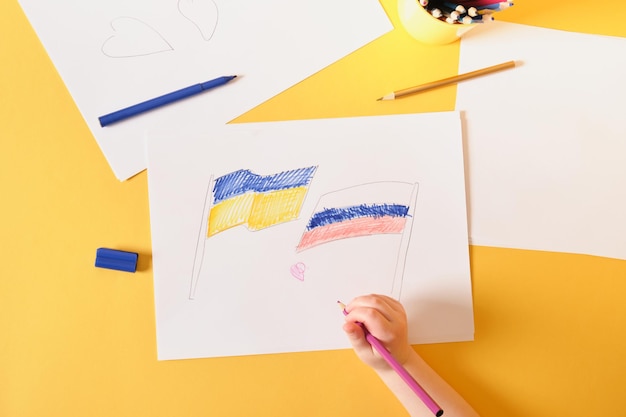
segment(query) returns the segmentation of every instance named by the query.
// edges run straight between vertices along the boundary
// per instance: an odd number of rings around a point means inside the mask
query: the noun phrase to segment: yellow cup
[[[398,9],[400,21],[407,32],[413,37],[419,41],[429,44],[446,44],[451,43],[459,39],[462,35],[476,26],[475,24],[450,24],[433,17],[423,6],[419,4],[419,0],[398,0]]]

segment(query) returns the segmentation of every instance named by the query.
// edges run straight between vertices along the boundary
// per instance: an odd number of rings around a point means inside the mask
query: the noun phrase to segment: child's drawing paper
[[[466,125],[470,236],[472,244],[588,254],[626,259],[626,124],[624,120],[624,98],[626,94],[626,39],[566,32],[507,23],[496,22],[470,32],[462,39],[460,73],[513,59],[523,61],[520,67],[459,84],[457,96],[457,110],[462,111]]]
[[[154,134],[147,143],[158,346],[158,359],[174,359],[346,348],[349,344],[341,329],[344,318],[336,303],[367,293],[386,293],[402,300],[410,318],[411,343],[471,340],[474,334],[467,236],[462,140],[459,113],[441,113],[227,125],[207,135]]]
[[[146,167],[143,133],[146,129],[177,129],[180,133],[208,132],[217,124],[223,124],[387,32],[393,28],[378,0],[365,0],[296,2],[279,0],[257,2],[240,0],[170,0],[128,1],[20,0],[21,5],[73,97],[86,122],[117,177],[123,181]],[[99,125],[97,117],[179,89],[226,75],[239,75],[238,79],[225,86],[104,128]]]

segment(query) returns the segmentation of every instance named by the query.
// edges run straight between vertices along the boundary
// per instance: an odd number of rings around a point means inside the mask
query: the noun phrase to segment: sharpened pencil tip
[[[391,92],[384,96],[377,99],[377,101],[394,100],[396,96],[395,92]]]

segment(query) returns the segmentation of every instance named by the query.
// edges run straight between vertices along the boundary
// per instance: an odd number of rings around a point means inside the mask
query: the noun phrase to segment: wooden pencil
[[[384,96],[377,99],[378,100],[393,100],[405,96],[422,92],[456,83],[507,69],[517,66],[516,61],[509,61],[500,64],[458,75],[412,87],[392,92]]]

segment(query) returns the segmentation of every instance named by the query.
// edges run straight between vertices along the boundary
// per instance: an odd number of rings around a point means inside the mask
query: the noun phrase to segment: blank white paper
[[[511,60],[522,60],[520,67],[458,84],[457,109],[463,113],[466,127],[470,238],[472,244],[539,250],[576,253],[626,259],[626,125],[624,121],[624,98],[626,94],[626,39],[567,32],[508,23],[495,22],[470,32],[461,41],[460,73]]]
[[[241,0],[169,0],[131,1],[19,0],[22,7],[62,78],[117,178],[123,181],[146,167],[143,139],[145,130],[176,129],[182,133],[210,132],[214,125],[225,123],[391,30],[392,26],[378,0],[367,0],[297,2],[280,0],[258,2]],[[98,117],[173,91],[225,75],[239,75],[238,79],[225,86],[104,128],[99,125]]]
[[[158,352],[159,360],[258,354],[347,348],[349,344],[341,328],[344,319],[336,301],[348,302],[355,296],[370,293],[384,293],[400,299],[408,311],[411,343],[426,343],[472,340],[474,331],[467,234],[463,156],[460,117],[456,112],[227,125],[205,136],[157,132],[147,142]],[[208,218],[216,220],[214,208],[220,204],[214,196],[217,179],[245,170],[243,177],[274,186],[275,174],[303,170],[313,173],[300,209],[292,219],[258,230],[258,218],[247,217],[240,225],[207,233]],[[318,240],[316,245],[301,245],[312,218],[322,209],[351,207],[356,203],[372,205],[384,203],[410,206],[401,233],[370,233],[328,241]]]

